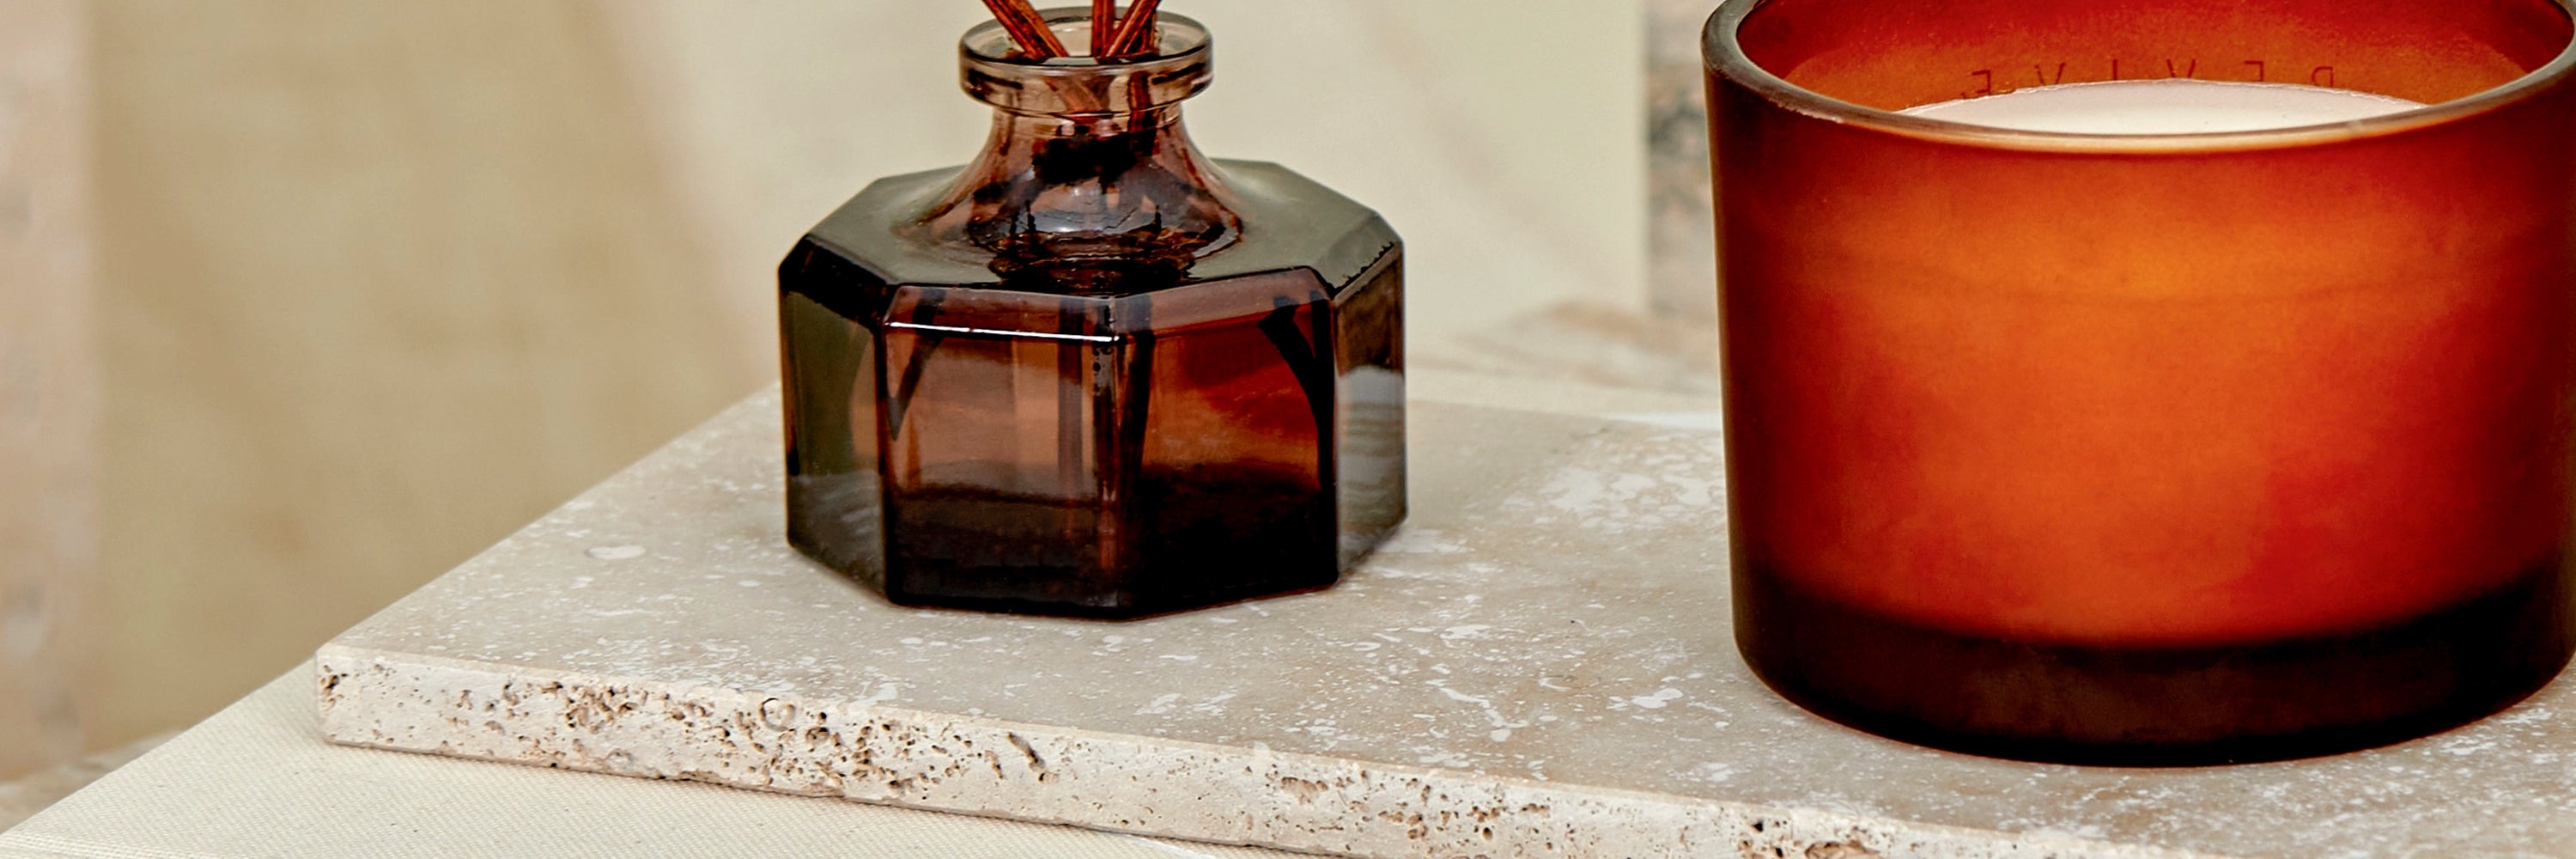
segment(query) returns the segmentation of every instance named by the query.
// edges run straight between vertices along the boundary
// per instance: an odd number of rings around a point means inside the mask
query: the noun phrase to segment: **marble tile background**
[[[1701,33],[1718,0],[1647,0],[1648,159],[1650,175],[1649,302],[1656,310],[1711,325],[1715,323],[1715,270],[1713,208]]]

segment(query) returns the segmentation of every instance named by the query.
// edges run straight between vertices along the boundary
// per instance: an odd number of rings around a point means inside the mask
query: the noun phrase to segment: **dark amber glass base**
[[[2437,733],[2500,711],[2549,683],[2576,649],[2568,570],[2554,562],[2534,569],[2500,590],[2394,624],[2283,641],[2194,647],[2104,647],[2015,641],[1954,633],[1863,611],[1799,589],[1759,569],[1738,578],[1736,618],[1739,647],[1757,675],[1781,695],[1827,718],[1880,735],[1941,749],[2023,760],[2122,766],[2192,766],[2281,760],[2358,750]]]
[[[1296,475],[1239,467],[1145,472],[1137,482],[1137,508],[1129,526],[1144,529],[1127,558],[1099,559],[1102,544],[1065,537],[1100,528],[1094,506],[965,487],[935,487],[911,493],[890,511],[885,595],[899,604],[1115,619],[1152,615],[1329,586],[1338,580],[1333,500]]]

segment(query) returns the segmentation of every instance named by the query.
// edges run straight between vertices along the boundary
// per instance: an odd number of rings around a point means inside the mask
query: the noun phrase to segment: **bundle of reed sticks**
[[[1154,38],[1156,13],[1160,0],[1135,0],[1122,17],[1114,0],[1092,0],[1091,42],[1088,56],[1099,62],[1113,62],[1153,56],[1157,51]],[[1041,15],[1033,8],[1029,0],[982,0],[1025,56],[1043,60],[1071,55]]]

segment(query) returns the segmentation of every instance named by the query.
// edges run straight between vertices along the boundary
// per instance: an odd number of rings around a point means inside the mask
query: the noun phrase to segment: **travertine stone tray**
[[[2576,690],[2563,682],[2506,715],[2457,732],[2385,750],[2307,762],[2198,770],[2118,770],[2018,764],[1928,751],[1844,730],[1778,701],[1747,674],[1728,640],[1721,445],[1706,415],[1623,421],[1417,402],[1413,410],[1414,517],[1398,539],[1334,590],[1127,624],[1059,621],[897,608],[797,556],[782,544],[776,394],[750,399],[326,646],[318,654],[319,703],[326,735],[342,743],[831,797],[1175,837],[1364,856],[1742,857],[2576,856]]]

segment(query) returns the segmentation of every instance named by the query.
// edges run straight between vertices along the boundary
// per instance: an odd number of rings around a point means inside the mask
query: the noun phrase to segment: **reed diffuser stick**
[[[1149,55],[1156,52],[1152,37],[1155,31],[1156,15],[1160,0],[1136,0],[1120,21],[1107,59],[1128,59],[1141,55]]]
[[[1115,32],[1118,22],[1117,0],[1093,0],[1090,33],[1090,55],[1096,59],[1106,59],[1111,55],[1115,44]]]
[[[1067,52],[1044,19],[1030,4],[1028,0],[983,0],[984,4],[1023,52],[1035,58],[1046,59],[1065,56]]]

